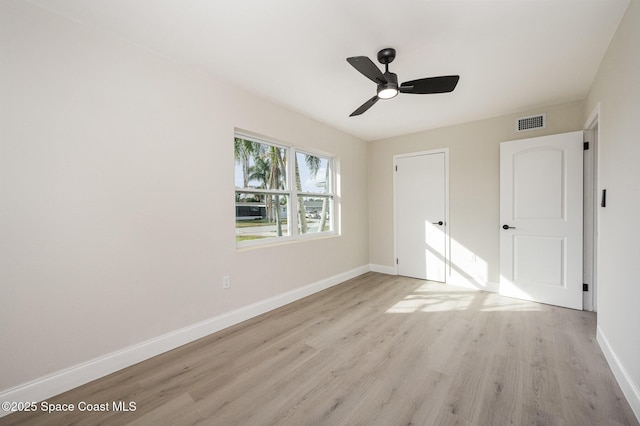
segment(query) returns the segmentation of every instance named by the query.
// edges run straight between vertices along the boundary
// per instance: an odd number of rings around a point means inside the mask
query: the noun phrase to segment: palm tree
[[[325,226],[328,213],[329,203],[329,198],[324,196],[323,200],[321,216],[318,232],[323,232]],[[330,183],[329,178],[330,180],[330,171],[328,163],[325,172],[325,182],[326,188],[329,188]]]
[[[260,182],[256,188],[262,189],[266,189],[269,181],[269,165],[267,160],[260,156],[254,158],[254,165],[249,168],[249,181],[254,181]],[[267,212],[267,219],[271,220],[270,212],[269,207],[269,199],[265,200],[264,194],[256,194],[253,196],[260,199],[255,201],[261,201],[265,203],[265,207]]]
[[[306,212],[303,197],[298,196],[298,216],[300,228],[302,234],[306,233],[308,229],[306,218]],[[320,164],[320,158],[312,155],[305,154],[305,163],[311,172],[315,176],[319,170]],[[296,158],[295,166],[296,184],[296,188],[298,192],[302,192],[302,188],[301,181],[297,159]]]
[[[254,165],[249,168],[249,174],[248,179],[251,181],[258,181],[260,184],[256,187],[262,189],[267,189],[269,184],[270,165],[269,160],[262,156],[259,156],[254,159]]]
[[[269,175],[268,188],[271,189],[283,189],[284,175],[284,168],[280,164],[284,164],[280,153],[281,149],[271,146],[268,151],[265,160],[269,166]],[[267,199],[268,201],[267,210],[274,213],[273,215],[276,223],[278,236],[282,236],[282,226],[280,218],[280,196],[276,194],[272,196],[268,194]]]
[[[235,137],[234,140],[234,156],[236,163],[241,164],[243,172],[243,187],[248,189],[250,178],[250,160],[259,156],[261,149],[261,145],[257,142]]]

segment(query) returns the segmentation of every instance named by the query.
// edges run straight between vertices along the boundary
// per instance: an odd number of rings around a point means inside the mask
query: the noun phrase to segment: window
[[[236,239],[237,245],[241,247],[330,234],[334,232],[334,199],[333,158],[280,145],[237,133],[234,138]]]

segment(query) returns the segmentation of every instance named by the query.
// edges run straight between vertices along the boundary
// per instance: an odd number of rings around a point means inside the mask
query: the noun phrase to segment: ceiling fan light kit
[[[377,96],[381,99],[390,99],[398,95],[398,90],[397,85],[394,86],[390,84],[388,84],[383,86],[379,86],[377,90]]]
[[[377,91],[375,96],[367,101],[352,113],[350,115],[351,117],[360,115],[369,109],[380,99],[390,99],[394,97],[399,93],[420,94],[446,93],[454,90],[459,80],[459,75],[453,75],[426,78],[409,81],[398,85],[398,79],[396,74],[389,71],[389,64],[395,59],[396,53],[395,49],[391,48],[386,48],[379,51],[377,55],[378,61],[386,67],[384,73],[366,56],[347,57],[347,62],[353,66],[359,72],[377,84]]]

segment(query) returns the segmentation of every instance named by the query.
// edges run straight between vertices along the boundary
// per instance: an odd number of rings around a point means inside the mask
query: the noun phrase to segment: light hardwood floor
[[[98,425],[455,425],[638,425],[595,340],[596,318],[594,314],[502,297],[498,295],[408,278],[368,273],[347,282],[52,398],[48,403],[109,403],[113,401],[136,402],[135,412],[18,413],[0,419],[0,425]]]

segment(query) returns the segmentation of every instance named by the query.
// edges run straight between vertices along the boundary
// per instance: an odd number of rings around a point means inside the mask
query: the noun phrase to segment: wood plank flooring
[[[0,425],[385,425],[638,425],[595,340],[596,314],[559,308],[431,282],[374,273],[368,273],[347,282],[47,400],[48,403],[109,403],[109,412],[19,413],[0,418]],[[112,401],[135,402],[136,411],[114,412]]]

